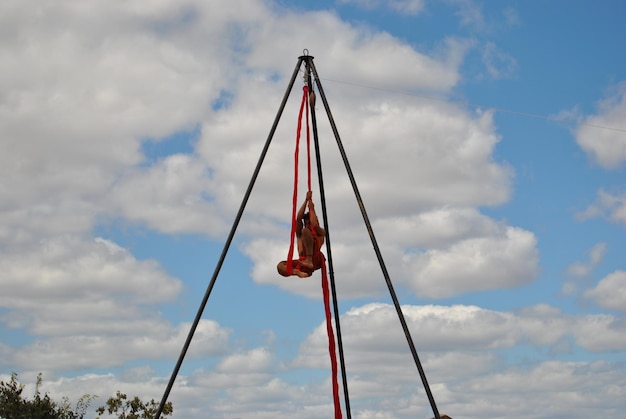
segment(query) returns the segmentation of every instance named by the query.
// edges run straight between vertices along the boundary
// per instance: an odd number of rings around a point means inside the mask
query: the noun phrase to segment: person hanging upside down
[[[324,258],[320,250],[324,242],[325,236],[325,230],[320,227],[318,219],[316,215],[312,198],[312,192],[308,191],[304,202],[297,213],[297,221],[296,233],[299,259],[292,261],[292,275],[296,275],[302,278],[310,277],[314,271],[321,268]],[[287,272],[287,261],[282,261],[277,264],[277,269],[280,275],[285,276],[290,276]],[[308,206],[309,211],[305,212]]]

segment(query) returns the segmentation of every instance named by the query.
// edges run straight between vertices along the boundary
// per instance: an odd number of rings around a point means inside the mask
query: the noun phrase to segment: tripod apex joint
[[[313,59],[314,57],[309,55],[309,51],[306,47],[304,50],[303,48],[303,55],[298,58],[302,59]]]

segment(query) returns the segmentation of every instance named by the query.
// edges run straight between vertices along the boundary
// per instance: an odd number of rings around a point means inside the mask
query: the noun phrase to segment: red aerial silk
[[[292,201],[292,225],[289,251],[286,263],[286,271],[288,275],[291,275],[293,271],[293,265],[294,241],[297,225],[296,214],[298,202],[298,198],[297,194],[298,190],[298,178],[299,156],[299,147],[302,125],[302,116],[305,107],[306,109],[306,123],[307,145],[307,152],[308,162],[307,166],[308,170],[308,190],[311,191],[311,170],[310,147],[309,118],[309,111],[308,100],[309,96],[308,91],[308,86],[303,86],[303,94],[298,119],[295,150],[294,157],[294,185]]]
[[[286,270],[288,275],[291,275],[293,271],[293,264],[294,242],[297,224],[296,214],[298,202],[297,194],[298,184],[299,147],[302,125],[302,118],[305,107],[306,109],[306,127],[307,151],[308,191],[311,191],[311,163],[310,140],[309,117],[309,88],[305,85],[303,88],[303,94],[298,119],[295,150],[294,157],[294,186],[292,204],[292,225],[289,251],[286,263]],[[330,305],[330,297],[325,258],[320,254],[322,261],[321,269],[322,271],[322,280],[321,278],[326,320],[326,324],[329,343],[329,352],[331,363],[331,373],[334,409],[334,415],[335,419],[341,419],[342,415],[339,394],[339,389],[337,377],[337,360],[335,348],[335,342]],[[315,238],[315,229],[311,229]]]
[[[326,317],[326,322],[329,344],[329,351],[331,362],[331,367],[332,385],[335,415],[335,419],[341,419],[342,415],[339,397],[339,392],[337,376],[337,363],[335,347],[335,343],[329,299],[329,291],[325,259],[322,264],[322,285],[323,295]]]

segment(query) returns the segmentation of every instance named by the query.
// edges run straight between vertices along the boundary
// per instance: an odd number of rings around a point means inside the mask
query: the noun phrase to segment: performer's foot
[[[300,263],[301,265],[310,269],[312,269],[314,268],[314,264],[313,263],[312,258],[307,258],[305,259],[300,261]]]

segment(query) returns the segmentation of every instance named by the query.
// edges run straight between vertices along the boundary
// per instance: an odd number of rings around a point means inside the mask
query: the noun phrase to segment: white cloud
[[[408,284],[418,296],[430,298],[444,298],[473,291],[517,287],[532,281],[537,275],[539,259],[536,237],[530,232],[498,223],[472,209],[460,209],[448,207],[411,216],[387,218],[374,222],[373,230],[380,233],[377,238],[384,261],[395,284]],[[340,278],[338,292],[344,298],[351,298],[384,294],[386,290],[379,265],[364,227],[355,226],[349,229],[344,227],[333,233],[332,251],[335,277]],[[276,274],[276,264],[287,257],[289,230],[283,230],[282,238],[255,240],[245,247],[245,251],[255,263],[252,275],[259,283],[273,284],[285,289],[314,298],[320,298],[318,281],[288,281]]]
[[[458,241],[484,235],[496,235],[503,226],[482,215],[476,210],[472,208],[457,208],[446,206],[417,214],[410,217],[385,219],[377,222],[375,226],[382,233],[386,240],[391,241],[393,237],[395,242],[403,247],[430,248],[440,249],[448,247]]]
[[[580,125],[576,131],[576,140],[580,147],[598,164],[606,169],[617,169],[626,159],[626,105],[626,81],[615,86],[608,97],[599,102],[597,114],[588,116],[581,121],[584,125]]]
[[[419,332],[419,336],[413,336],[418,351],[446,351],[462,348],[466,351],[491,349],[508,347],[514,344],[520,331],[517,327],[515,318],[509,314],[493,312],[472,306],[413,306],[403,305],[402,310],[410,330]],[[385,353],[387,358],[397,360],[410,352],[396,312],[392,305],[379,303],[372,303],[359,307],[354,307],[342,316],[341,322],[345,352],[353,354],[352,363],[353,373],[359,376],[366,373],[389,374],[385,370],[389,365],[372,365],[373,357]],[[320,324],[302,345],[296,365],[311,367],[319,367],[327,362],[327,341],[325,324]]]
[[[608,400],[610,406],[618,406],[613,394],[626,394],[624,370],[603,361],[574,363],[553,361],[535,363],[532,352],[524,352],[528,358],[523,365],[506,366],[507,361],[498,355],[503,348],[516,347],[531,342],[536,348],[558,346],[564,339],[570,339],[587,349],[597,351],[624,350],[623,326],[619,326],[619,319],[611,316],[572,316],[546,305],[529,307],[517,313],[498,312],[473,306],[403,306],[403,311],[439,408],[451,415],[461,411],[470,416],[493,415],[507,417],[528,417],[529,412],[554,412],[550,415],[565,415],[564,406],[552,406],[553,400],[574,397],[576,406],[590,406],[583,401],[591,392],[597,400]],[[427,411],[427,399],[421,390],[421,383],[394,307],[386,304],[367,304],[350,310],[343,315],[341,321],[351,396],[358,400],[366,399],[384,400],[393,394],[394,410],[398,412],[414,396],[413,407]],[[325,327],[321,323],[301,345],[296,365],[317,368],[329,365]],[[615,383],[601,389],[586,380],[597,375],[599,382]],[[532,408],[515,408],[530,397],[539,405]]]
[[[507,6],[503,11],[503,15],[508,26],[517,26],[522,24],[522,21],[518,11],[514,8],[511,6]]]
[[[434,374],[429,375],[434,396],[440,411],[455,417],[460,412],[470,417],[494,416],[521,419],[531,415],[557,417],[571,416],[574,410],[590,417],[598,409],[615,413],[614,417],[619,417],[621,400],[626,394],[624,384],[625,377],[621,367],[602,361],[589,363],[548,361],[523,368],[510,367],[498,371],[492,370],[458,379],[449,379],[445,383],[435,379]],[[248,417],[256,419],[297,417],[309,419],[332,416],[328,386],[311,383],[304,386],[271,378],[259,385],[241,383],[237,393],[237,402],[228,401],[212,389],[217,383],[199,385],[181,376],[175,385],[171,395],[176,415],[187,417],[201,417],[209,412],[215,417]],[[76,400],[85,393],[85,389],[96,389],[100,397],[94,405],[104,404],[105,399],[118,389],[130,395],[138,395],[145,399],[159,399],[162,394],[165,380],[120,381],[111,375],[87,375],[69,379],[44,379],[43,391],[49,391],[52,397],[67,395]],[[432,413],[417,377],[409,385],[395,386],[385,383],[404,397],[393,398],[378,394],[362,399],[351,392],[352,415],[357,418],[380,418],[404,416],[408,410],[423,417],[431,417]],[[351,377],[349,382],[354,393],[362,394],[362,387],[376,384],[372,381],[364,382],[357,377]],[[529,398],[535,400],[531,406],[522,402]],[[464,363],[460,368],[472,366]],[[415,376],[417,371],[409,371]]]
[[[618,414],[619,405],[612,396],[613,392],[623,393],[623,384],[610,388],[604,387],[600,383],[612,382],[616,377],[620,383],[623,378],[617,378],[614,370],[615,366],[601,361],[596,363],[581,363],[548,361],[525,368],[512,368],[496,373],[480,376],[456,388],[458,397],[450,408],[478,417],[491,416],[513,418],[521,418],[530,416],[561,417],[571,416],[574,411],[582,417],[593,416],[594,410],[601,408]],[[532,406],[524,407],[523,400],[533,399]],[[588,380],[594,376],[593,382]]]
[[[272,360],[270,352],[265,348],[256,348],[245,353],[234,354],[225,358],[217,365],[216,370],[220,372],[232,374],[246,372],[250,372],[267,371],[270,365]]]
[[[384,79],[387,86],[445,90],[456,84],[464,47],[450,40],[438,59],[417,52],[388,34],[350,27],[331,13],[309,13],[310,33],[301,27],[301,16],[291,13],[275,15],[261,4],[247,5],[243,14],[233,2],[214,11],[212,4],[159,5],[155,8],[131,2],[122,8],[111,8],[105,3],[82,7],[62,2],[53,9],[41,8],[45,24],[14,26],[18,42],[7,46],[14,56],[29,55],[6,63],[7,73],[17,77],[3,84],[6,123],[0,127],[11,155],[22,155],[3,164],[8,178],[15,178],[16,187],[0,192],[8,206],[0,215],[0,237],[35,241],[41,233],[83,232],[111,212],[166,232],[223,232],[225,225],[219,211],[231,212],[238,202],[249,173],[241,168],[252,167],[260,151],[252,139],[267,131],[274,110],[266,106],[285,85],[275,79],[293,65],[286,61],[302,49],[304,39],[311,51],[324,51],[325,73],[333,78],[368,83]],[[190,156],[172,156],[153,165],[136,167],[142,160],[140,139],[159,139],[205,120],[198,149],[213,177],[210,184],[201,162]],[[243,139],[249,158],[233,160],[221,150],[227,140],[234,148],[233,133]],[[238,103],[212,118],[210,105],[225,93],[234,93]],[[15,5],[5,12],[6,27],[25,17]],[[14,67],[17,62],[29,62],[30,75]],[[275,42],[277,32],[284,34],[282,43]],[[240,146],[232,157],[242,157]],[[242,119],[250,114],[251,125]],[[236,62],[235,71],[225,71]],[[36,86],[26,80],[42,81]],[[264,118],[259,108],[268,109]],[[41,64],[53,60],[54,66]],[[365,60],[369,65],[354,65]]]
[[[167,157],[146,168],[136,168],[121,178],[112,190],[110,204],[112,213],[119,212],[125,219],[145,223],[152,229],[168,233],[186,233],[203,232],[211,236],[219,236],[225,229],[224,215],[220,214],[218,206],[208,198],[214,196],[217,188],[210,179],[210,172],[206,166],[190,155],[176,154]]]
[[[580,319],[576,325],[578,329],[574,331],[576,343],[585,349],[596,352],[617,351],[624,350],[626,343],[626,325],[623,319],[610,315],[598,314],[600,315],[590,315]],[[620,293],[623,301],[623,292]]]
[[[354,171],[361,186],[362,195],[366,200],[375,189],[378,199],[370,204],[389,211],[393,208],[406,214],[409,208],[431,208],[435,206],[490,205],[504,203],[509,197],[511,168],[493,161],[491,154],[499,139],[493,131],[492,114],[481,114],[475,118],[459,109],[440,104],[398,101],[384,101],[367,107],[349,119],[359,129],[347,136],[346,147],[350,153]],[[376,150],[373,155],[369,149]]]
[[[13,187],[0,189],[0,196],[5,205],[0,215],[0,239],[36,240],[40,234],[78,233],[88,231],[101,215],[120,209],[123,215],[166,232],[223,231],[224,221],[219,218],[219,209],[232,210],[222,199],[240,198],[242,191],[227,186],[241,186],[249,177],[253,163],[243,159],[219,161],[223,142],[240,134],[254,162],[258,156],[257,138],[264,138],[272,121],[278,96],[285,87],[284,78],[304,46],[319,53],[326,64],[322,75],[370,84],[385,79],[386,85],[446,91],[458,81],[458,68],[465,50],[459,43],[449,41],[438,59],[419,53],[386,33],[354,28],[327,12],[310,13],[306,18],[311,24],[303,28],[300,15],[291,13],[276,15],[261,2],[246,3],[243,12],[235,1],[217,8],[211,3],[175,5],[130,3],[114,9],[105,2],[91,3],[89,7],[77,7],[70,2],[58,2],[54,8],[40,7],[41,22],[34,21],[13,4],[5,6],[2,25],[15,39],[6,43],[3,66],[7,77],[1,78],[0,125],[4,148],[1,175]],[[204,142],[199,143],[202,163],[191,158],[178,163],[179,173],[186,172],[185,189],[175,184],[163,191],[161,182],[171,182],[174,175],[170,170],[180,156],[137,170],[137,165],[144,163],[139,144],[147,138],[158,140],[198,124],[203,125]],[[245,106],[229,109],[226,116],[212,116],[211,104],[231,95]],[[209,189],[200,164],[210,164],[220,193],[227,194],[207,203],[202,193],[215,194],[215,189]],[[116,205],[110,206],[111,192]]]
[[[613,194],[601,189],[598,192],[596,201],[583,211],[576,215],[578,219],[583,220],[591,218],[600,217],[606,218],[611,221],[622,224],[626,227],[626,194]]]
[[[84,332],[80,334],[73,333],[58,337],[42,338],[15,351],[10,358],[10,364],[19,369],[50,370],[72,371],[93,368],[109,368],[121,366],[138,359],[158,359],[163,358],[172,359],[179,353],[190,329],[190,324],[183,323],[175,327],[158,318],[142,319],[136,316],[130,319],[131,324],[115,330],[104,331],[97,328],[91,333]],[[189,353],[189,358],[205,357],[224,353],[228,348],[229,331],[220,327],[215,321],[202,320],[194,335],[194,340]]]
[[[315,64],[321,78],[345,81],[362,85],[390,88],[417,89],[432,91],[447,91],[459,82],[459,67],[467,48],[464,43],[453,39],[443,40],[441,49],[436,56],[416,50],[409,44],[387,33],[361,26],[352,26],[341,20],[334,13],[320,12],[309,12],[304,17],[309,22],[304,27],[301,23],[303,16],[299,14],[287,14],[270,17],[262,26],[252,27],[248,35],[254,43],[246,62],[255,71],[241,82],[252,82],[251,89],[262,80],[249,76],[275,75],[288,76],[296,63],[295,58],[306,48],[316,60]],[[281,36],[281,43],[276,42],[277,36]],[[283,80],[278,86],[286,87]],[[262,96],[256,96],[257,100],[263,100]]]
[[[276,377],[276,373],[285,367],[277,363],[276,353],[268,348],[259,347],[233,354],[224,358],[208,371],[199,371],[193,374],[187,382],[188,386],[207,390],[214,395],[210,409],[227,414],[231,417],[243,414],[261,418],[270,417],[286,417],[293,415],[300,417],[316,417],[320,412],[329,412],[331,408],[328,402],[328,395],[324,395],[317,384],[301,385]],[[206,404],[193,400],[186,400],[185,406],[203,406],[206,415]],[[225,387],[229,397],[225,398],[222,392]]]
[[[3,45],[0,108],[0,131],[4,148],[0,170],[6,186],[0,190],[3,206],[0,212],[0,241],[14,247],[2,257],[2,294],[3,322],[10,330],[24,330],[35,335],[33,342],[21,348],[6,348],[21,367],[78,368],[121,365],[139,356],[158,358],[170,354],[180,334],[179,326],[165,323],[156,304],[173,301],[182,289],[181,281],[170,277],[154,260],[141,261],[110,240],[88,238],[95,226],[112,218],[142,224],[160,232],[221,234],[239,201],[257,156],[276,109],[286,78],[303,46],[323,53],[318,61],[328,63],[319,73],[338,79],[367,83],[383,79],[389,87],[400,86],[445,92],[456,84],[465,47],[453,41],[446,42],[437,58],[420,53],[386,33],[350,26],[328,12],[309,13],[306,17],[311,24],[303,31],[301,14],[275,13],[262,2],[231,3],[217,7],[213,2],[178,4],[130,2],[116,8],[104,1],[77,6],[74,2],[57,2],[54,7],[41,4],[36,18],[16,3],[2,4]],[[141,141],[155,142],[196,125],[202,127],[196,153],[169,155],[151,162],[142,154]],[[266,200],[272,205],[252,207],[251,215],[261,223],[244,220],[243,227],[252,232],[273,229],[284,213],[274,204],[287,188],[275,193],[271,175],[255,194],[256,203]],[[476,123],[478,160],[481,153],[481,131],[490,129],[489,117]],[[263,169],[282,183],[283,161]],[[495,163],[484,173],[497,181],[506,176]],[[506,179],[503,191],[485,192],[497,203],[506,193]],[[337,109],[351,109],[349,100],[337,100]],[[461,115],[461,124],[475,125],[471,118]],[[219,327],[206,335],[223,336]],[[329,88],[329,94],[337,89],[350,90],[341,85]],[[367,96],[368,92],[358,91],[350,96]],[[495,137],[486,136],[487,149]],[[211,106],[222,100],[217,111]]]
[[[516,313],[493,311],[474,306],[419,306],[403,305],[402,310],[418,351],[426,354],[428,360],[433,362],[443,353],[451,352],[458,356],[477,356],[476,361],[486,369],[494,367],[495,359],[481,358],[488,351],[514,347],[530,342],[535,345],[549,348],[560,345],[564,339],[571,339],[580,346],[588,350],[600,352],[604,351],[623,350],[626,346],[626,338],[622,337],[623,328],[618,317],[607,315],[569,315],[556,308],[546,305],[539,305],[525,308]],[[394,306],[387,304],[371,303],[348,310],[340,319],[345,353],[351,354],[350,366],[352,374],[359,376],[374,374],[385,376],[399,374],[398,378],[411,376],[412,371],[390,370],[394,364],[398,369],[403,362],[413,361]],[[302,344],[294,365],[319,368],[328,363],[326,327],[321,323]],[[454,369],[454,362],[440,362],[441,371],[437,370],[435,374],[453,374],[462,375],[466,367],[474,374],[479,373],[467,366],[458,371]],[[385,364],[375,363],[375,358],[383,355],[390,363]]]
[[[504,204],[511,198],[512,169],[492,157],[499,140],[491,113],[476,113],[452,104],[393,93],[388,89],[449,93],[461,79],[459,69],[470,44],[452,38],[443,40],[437,53],[425,53],[386,33],[346,23],[331,11],[296,13],[262,1],[199,2],[131,1],[116,5],[105,0],[86,3],[59,0],[53,4],[11,1],[0,3],[0,141],[4,149],[0,157],[0,241],[3,251],[0,261],[0,319],[8,335],[0,345],[2,364],[21,369],[32,384],[36,370],[48,371],[53,377],[47,390],[76,399],[87,391],[101,395],[101,401],[118,390],[148,398],[159,398],[168,379],[157,365],[178,355],[190,325],[165,320],[182,289],[181,280],[171,277],[157,261],[139,258],[110,239],[92,237],[99,224],[111,219],[140,224],[167,234],[182,233],[223,234],[242,197],[298,55],[307,47],[313,55],[367,208],[395,282],[425,297],[438,298],[476,290],[518,286],[531,280],[537,268],[537,243],[533,233],[481,214],[477,208]],[[437,395],[446,403],[444,412],[480,416],[528,417],[527,398],[538,399],[536,411],[562,413],[548,401],[591,396],[609,409],[624,398],[624,371],[603,363],[536,363],[526,371],[508,366],[500,350],[533,343],[541,350],[563,351],[570,345],[597,352],[624,350],[622,319],[612,316],[569,316],[549,306],[536,306],[515,314],[460,306],[405,307]],[[314,329],[294,360],[271,348],[252,348],[231,340],[232,330],[214,320],[201,320],[188,356],[202,359],[202,370],[187,369],[178,376],[171,398],[180,417],[196,417],[311,418],[327,417],[332,410],[325,329]],[[430,416],[392,307],[368,304],[349,311],[344,326],[351,379],[355,389],[355,418]],[[274,264],[286,256],[295,116],[288,107],[240,226],[247,237],[240,242],[253,262],[253,280],[319,299],[319,282],[278,278]],[[339,294],[347,298],[379,295],[385,291],[366,233],[320,102],[317,104],[328,201]],[[141,153],[144,141],[156,142],[198,126],[201,134],[191,151],[148,158]],[[606,291],[620,286],[607,278],[587,295],[599,304],[614,306]],[[461,2],[463,22],[478,27],[485,23],[480,9],[471,2]],[[405,13],[421,13],[423,1],[396,1],[388,4]],[[621,221],[619,196],[602,209]],[[497,395],[483,392],[491,383],[504,383]],[[96,368],[112,369],[116,374],[78,374]],[[301,84],[299,76],[289,105],[298,100]],[[518,380],[527,380],[532,386],[521,395]],[[302,376],[297,367],[314,367]],[[537,376],[554,385],[550,391]],[[509,406],[525,406],[512,413]]]
[[[188,324],[170,325],[157,310],[156,305],[175,300],[182,289],[180,280],[168,276],[155,260],[138,261],[129,252],[110,241],[98,238],[90,240],[74,236],[63,236],[44,240],[31,248],[21,248],[18,253],[4,255],[0,262],[2,269],[0,280],[4,291],[0,297],[0,303],[6,310],[0,317],[0,321],[10,330],[23,329],[34,336],[33,341],[20,347],[11,348],[4,359],[15,367],[46,370],[117,366],[140,357],[154,358],[171,357],[179,350],[189,328]],[[215,353],[224,349],[227,342],[228,332],[212,321],[204,320],[200,325],[194,341],[201,346],[189,351],[195,355]]]
[[[228,41],[228,35],[220,31],[221,25],[197,25],[197,18],[183,23],[184,16],[207,16],[190,3],[184,6],[130,2],[116,8],[102,1],[79,6],[71,2],[58,2],[53,6],[39,3],[37,18],[14,2],[3,3],[1,22],[4,29],[2,63],[4,77],[0,77],[0,133],[5,151],[0,158],[0,175],[13,187],[0,189],[4,206],[0,216],[0,236],[5,240],[37,240],[40,234],[78,233],[88,231],[106,204],[107,192],[125,169],[141,162],[140,141],[146,138],[159,139],[197,122],[228,81],[220,66],[230,61],[227,54],[222,61],[211,58],[226,51],[219,46]],[[196,54],[189,46],[189,36],[202,29],[204,55]],[[208,16],[219,22],[218,9]],[[219,11],[227,15],[230,8],[222,7]]]
[[[606,243],[597,243],[589,252],[589,261],[585,263],[577,261],[572,264],[567,268],[567,272],[571,275],[578,277],[584,277],[588,276],[591,272],[603,259],[606,252]]]
[[[587,290],[583,293],[583,296],[592,300],[601,307],[609,310],[626,311],[626,271],[615,271],[599,281],[595,287]]]
[[[490,76],[496,79],[503,78],[509,78],[514,76],[517,69],[517,63],[514,57],[502,51],[492,42],[487,42],[482,51],[482,58],[485,65]]]
[[[284,86],[285,69],[291,68],[303,46],[326,53],[324,74],[340,79],[370,82],[392,73],[388,85],[444,91],[456,84],[464,47],[450,41],[437,59],[421,54],[387,34],[353,28],[329,13],[310,13],[309,33],[303,32],[300,14],[276,15],[261,2],[221,5],[188,2],[183,5],[131,2],[117,8],[104,1],[80,6],[70,2],[58,2],[53,8],[41,4],[37,20],[15,3],[3,3],[2,28],[14,38],[3,38],[3,76],[0,80],[0,131],[4,148],[0,173],[8,186],[0,189],[3,206],[0,212],[0,241],[17,246],[1,260],[3,289],[11,289],[0,297],[5,311],[1,320],[11,330],[24,330],[37,336],[30,345],[7,349],[16,367],[72,369],[118,366],[138,357],[160,358],[180,347],[180,326],[166,324],[156,305],[177,298],[182,282],[169,276],[155,261],[135,259],[131,253],[108,240],[87,238],[95,225],[115,216],[162,232],[222,234],[239,201],[253,166],[272,119]],[[141,151],[142,140],[158,141],[172,134],[198,125],[203,127],[196,154],[178,154],[147,162]],[[218,325],[215,331],[196,335],[194,343],[203,344],[202,336],[213,336],[202,353],[223,348],[224,332]],[[254,217],[282,219],[283,211],[267,206],[250,210]],[[234,98],[215,113],[211,106],[221,97]],[[256,192],[256,199],[274,203],[276,194]],[[258,231],[260,225],[244,220],[243,227]],[[362,58],[376,65],[356,65]]]
[[[448,0],[446,1],[458,9],[455,14],[459,17],[462,26],[467,26],[477,30],[482,30],[485,26],[485,18],[480,4],[471,0]]]
[[[425,5],[423,0],[392,0],[390,3],[390,7],[400,12],[414,15],[419,13],[423,10]]]
[[[13,187],[0,190],[3,206],[0,216],[0,240],[16,246],[2,260],[3,305],[2,321],[10,329],[34,334],[33,340],[19,347],[2,346],[3,360],[23,370],[69,370],[122,367],[141,359],[172,358],[179,350],[190,325],[165,322],[158,305],[176,299],[182,282],[169,276],[154,260],[141,261],[110,240],[88,238],[95,225],[115,216],[165,233],[194,232],[221,234],[226,223],[221,214],[231,214],[239,202],[285,86],[285,75],[304,46],[319,54],[321,76],[369,85],[383,79],[385,86],[445,92],[455,85],[466,46],[452,40],[446,41],[436,57],[422,54],[387,34],[348,25],[329,12],[310,13],[305,18],[312,24],[302,29],[302,14],[274,14],[264,3],[231,2],[218,8],[213,2],[183,4],[129,2],[118,8],[104,2],[78,6],[71,2],[58,2],[53,8],[42,4],[37,19],[14,3],[3,3],[2,28],[15,36],[3,45],[0,107],[3,148],[1,175]],[[508,171],[488,160],[495,140],[489,115],[477,118],[453,107],[412,105],[408,110],[424,110],[422,121],[439,116],[435,132],[448,126],[452,143],[468,143],[456,151],[468,161],[468,168],[451,175],[460,181],[470,174],[485,184],[459,198],[462,202],[499,203],[508,195]],[[284,395],[307,401],[309,417],[330,410],[329,396],[270,377],[273,368],[280,368],[266,351],[254,350],[220,361],[209,377],[234,385],[225,409],[254,411],[260,400],[275,400],[275,406],[266,405],[266,415],[275,418],[274,410],[284,410]],[[282,187],[284,160],[279,149],[251,203],[251,216],[266,224],[242,221],[249,233],[284,222],[282,207],[275,204],[289,189]],[[405,104],[390,100],[390,109],[379,108],[370,92],[327,82],[333,108],[346,115],[346,127],[364,111],[377,115],[380,124],[403,109]],[[175,154],[151,162],[142,155],[142,140],[157,141],[195,126],[202,127],[195,154]],[[226,350],[230,331],[210,320],[201,321],[189,355],[210,357]],[[145,378],[154,374],[146,368],[126,373],[133,391],[152,396],[162,390],[163,380]],[[84,377],[84,381],[58,379],[80,391],[92,381],[107,393],[129,387],[110,376]],[[202,397],[182,376],[175,389],[192,411]],[[384,128],[378,124],[367,140],[371,145]],[[339,183],[333,197],[343,199],[346,184]],[[353,112],[351,102],[356,98],[366,98],[361,108]],[[416,13],[420,2],[396,4]],[[233,366],[249,366],[233,381]],[[291,139],[293,126],[276,138]],[[472,174],[470,162],[485,162]],[[457,115],[450,118],[439,114],[450,111]]]
[[[582,280],[587,280],[593,271],[604,258],[606,252],[607,244],[605,243],[597,243],[589,252],[589,260],[586,262],[577,261],[569,265],[566,270],[568,277],[564,282],[562,289],[563,295],[571,295],[577,292],[579,283]]]
[[[43,304],[66,304],[70,300],[79,305],[86,303],[95,303],[110,295],[139,303],[150,303],[171,300],[180,292],[182,285],[179,280],[169,277],[154,260],[138,261],[128,251],[105,239],[85,239],[75,236],[63,236],[43,240],[31,248],[21,249],[15,254],[5,254],[0,261],[2,269],[0,280],[7,291],[0,298],[3,306],[20,309],[35,310]]]
[[[516,287],[532,281],[537,274],[538,260],[538,252],[536,248],[536,239],[532,233],[518,228],[502,227],[501,231],[492,237],[478,237],[462,240],[446,249],[435,249],[413,255],[407,256],[405,263],[407,270],[412,273],[410,284],[418,295],[433,298],[447,297],[475,290],[483,290]]]
[[[476,119],[457,108],[394,97],[385,97],[383,102],[363,101],[361,110],[342,106],[344,96],[338,94],[338,104],[347,120],[348,134],[342,136],[365,207],[382,244],[385,257],[395,276],[400,275],[403,282],[408,282],[408,274],[431,268],[430,279],[434,278],[433,266],[427,259],[472,257],[471,249],[496,247],[498,251],[470,270],[443,281],[444,289],[436,291],[414,282],[415,289],[432,298],[475,290],[518,285],[533,279],[537,261],[534,236],[528,232],[499,224],[477,213],[471,206],[494,205],[507,201],[510,191],[511,168],[492,161],[491,153],[499,138],[493,133],[491,114],[478,115]],[[333,152],[326,159],[325,178],[334,180],[326,191],[328,206],[332,210],[329,219],[336,273],[342,275],[343,292],[351,296],[376,295],[383,290],[382,282],[372,275],[378,271],[353,194],[340,161]],[[258,182],[264,193],[263,203],[250,204],[254,212],[261,208],[283,223],[290,219],[292,174],[280,178],[279,173],[290,173],[292,146],[287,146],[266,160],[265,164],[272,175],[272,184],[268,186],[262,178]],[[245,251],[256,262],[253,276],[256,281],[275,284],[293,290],[292,284],[276,276],[275,264],[286,257],[289,233],[283,230],[281,238],[270,238],[266,232],[261,243],[252,242]],[[238,140],[229,140],[233,145],[232,155],[239,155]],[[314,289],[306,286],[298,290],[307,294]],[[228,161],[230,157],[216,156],[220,161]],[[416,249],[427,249],[423,255]],[[231,162],[227,167],[238,167]]]
[[[534,357],[541,346],[550,346],[567,336],[584,345],[596,345],[592,340],[606,341],[605,333],[610,330],[609,317],[600,319],[596,316],[572,316],[546,305],[529,307],[517,313],[505,313],[472,306],[404,306],[403,310],[440,411],[452,415],[458,412],[474,417],[488,415],[519,419],[533,415],[547,414],[556,417],[572,414],[572,409],[588,412],[598,408],[617,414],[626,390],[626,375],[620,366],[604,361],[576,362],[553,361],[537,362]],[[204,362],[202,370],[178,376],[170,397],[177,415],[187,417],[213,416],[220,417],[285,418],[290,417],[319,418],[332,412],[327,335],[324,325],[320,323],[301,344],[298,355],[292,362],[281,362],[282,357],[271,347],[241,348],[217,362]],[[353,308],[341,316],[351,403],[355,417],[405,416],[408,412],[421,417],[430,417],[429,406],[394,308],[387,304],[369,304]],[[112,375],[85,375],[74,378],[44,379],[45,389],[53,395],[69,395],[76,399],[87,391],[101,395],[100,401],[117,389],[146,398],[160,398],[167,380],[163,378],[148,378],[152,373],[148,367],[125,369],[124,381]],[[537,345],[522,364],[511,363],[499,350],[529,342]],[[301,382],[289,375],[296,368],[315,368],[323,372]],[[613,330],[612,334],[614,343],[624,331]],[[522,402],[529,399],[536,401],[530,407]],[[34,375],[24,374],[26,381],[34,380]],[[603,350],[617,349],[607,346]]]
[[[344,4],[352,3],[360,7],[367,9],[373,9],[386,6],[393,10],[403,13],[414,15],[419,14],[425,7],[425,0],[391,0],[387,1],[375,0],[339,0],[339,3]]]

